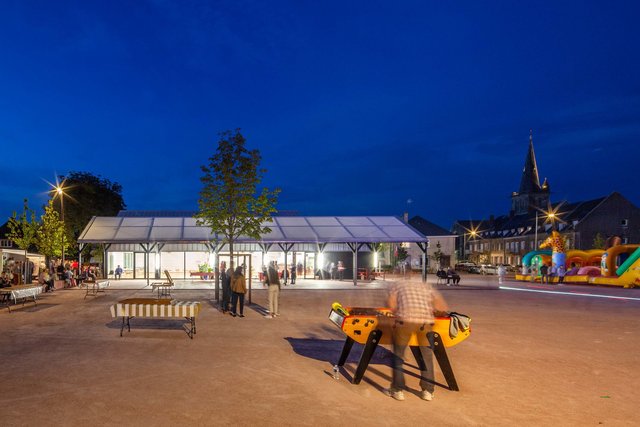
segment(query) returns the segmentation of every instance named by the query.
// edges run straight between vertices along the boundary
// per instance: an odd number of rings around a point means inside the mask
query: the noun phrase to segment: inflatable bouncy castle
[[[552,251],[551,262],[552,260],[552,267],[564,266],[566,267],[565,240],[564,238],[558,231],[554,230],[548,238],[540,245],[540,249],[551,247]]]
[[[606,285],[628,287],[640,286],[640,245],[615,245],[606,250],[596,249],[584,251],[576,250],[570,250],[566,252],[565,266],[568,271],[564,279],[565,283]],[[549,257],[549,251],[532,251],[523,256],[523,271],[529,271],[529,267],[541,262],[548,263]],[[516,280],[528,281],[532,279],[529,274],[516,275]],[[551,283],[556,282],[558,278],[550,278]]]

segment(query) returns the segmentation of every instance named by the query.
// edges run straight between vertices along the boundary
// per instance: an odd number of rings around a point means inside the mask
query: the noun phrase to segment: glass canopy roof
[[[267,224],[271,232],[263,234],[259,240],[241,236],[235,243],[349,243],[426,242],[427,238],[398,218],[391,216],[356,216],[284,217],[273,217],[271,223]],[[196,226],[196,218],[190,217],[93,217],[83,231],[78,240],[79,243],[123,243],[190,242],[214,242],[218,240],[206,226]]]

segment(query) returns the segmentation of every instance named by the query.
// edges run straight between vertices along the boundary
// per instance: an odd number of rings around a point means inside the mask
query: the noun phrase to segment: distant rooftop
[[[443,228],[419,216],[415,216],[409,220],[409,224],[425,236],[454,236],[456,235]]]

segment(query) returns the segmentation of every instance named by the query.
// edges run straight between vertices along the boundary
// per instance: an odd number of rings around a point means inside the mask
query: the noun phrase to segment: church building
[[[596,199],[570,203],[551,203],[550,198],[551,193],[549,184],[546,179],[541,185],[535,155],[532,135],[530,133],[529,144],[518,191],[511,194],[511,208],[508,214],[476,220],[456,220],[452,227],[452,232],[458,236],[456,245],[459,259],[478,263],[520,265],[523,256],[538,247],[546,238],[554,225],[566,239],[568,249],[576,249],[587,250],[599,245],[607,238],[614,235],[620,236],[623,243],[640,243],[640,209],[616,191]]]

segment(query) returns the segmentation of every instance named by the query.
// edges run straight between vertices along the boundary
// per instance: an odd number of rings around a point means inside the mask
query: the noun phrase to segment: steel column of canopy
[[[108,250],[111,246],[111,244],[104,244],[102,245],[103,253],[103,261],[102,266],[103,274],[103,278],[108,278],[108,263],[107,252]]]
[[[358,243],[347,243],[352,252],[353,266],[352,270],[353,274],[353,283],[355,287],[357,284],[357,272],[358,270],[357,255],[359,247]]]
[[[288,273],[287,269],[288,263],[287,257],[288,259],[288,252],[293,248],[294,244],[292,243],[288,244],[284,244],[278,243],[279,248],[284,252],[284,266],[283,279],[288,278]],[[286,284],[286,279],[285,281],[285,286]]]
[[[426,255],[428,247],[428,240],[425,244],[425,242],[417,242],[418,247],[421,249],[422,253],[422,264],[421,273],[422,281],[425,282],[427,281],[427,268],[426,270],[427,257]]]
[[[86,245],[81,243],[79,244],[78,261],[78,276],[79,278],[82,273],[82,250],[83,250],[85,246]]]
[[[210,242],[205,244],[205,245],[213,255],[214,273],[214,300],[219,301],[220,277],[220,273],[218,259],[218,254],[220,250],[222,245],[220,245],[216,242]]]
[[[314,278],[317,277],[316,273],[319,269],[320,275],[320,279],[324,279],[324,274],[323,265],[318,265],[318,256],[314,257]],[[326,243],[319,243],[317,244],[318,248],[318,254],[323,254],[326,247]]]

